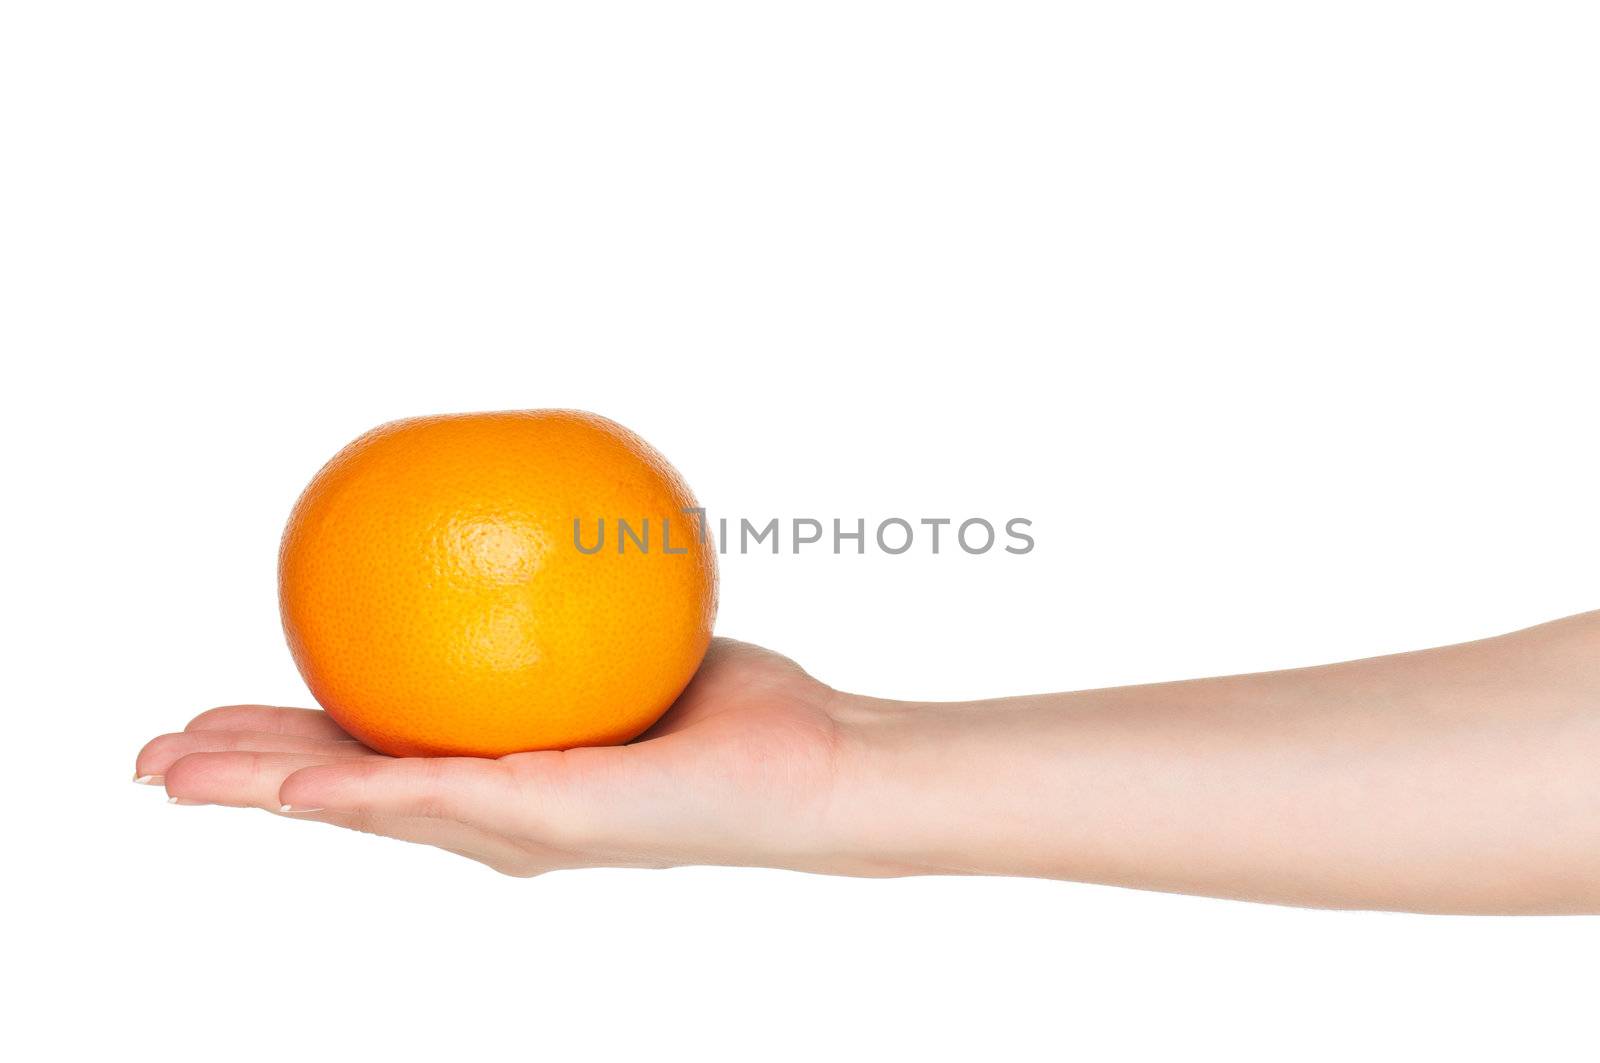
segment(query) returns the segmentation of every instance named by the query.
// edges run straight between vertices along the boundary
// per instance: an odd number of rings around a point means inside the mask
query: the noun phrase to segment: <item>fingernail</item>
[[[169,796],[168,801],[169,804],[192,806],[204,805],[209,802],[192,800]]]
[[[144,775],[137,775],[132,779],[136,784],[147,785],[162,785],[164,782],[164,776],[159,774],[146,774]]]
[[[312,813],[324,811],[322,807],[298,807],[286,804],[280,806],[279,812],[283,814],[308,813]]]

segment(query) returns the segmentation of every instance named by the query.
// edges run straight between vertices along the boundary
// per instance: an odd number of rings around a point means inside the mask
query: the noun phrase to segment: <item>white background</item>
[[[9,710],[5,1039],[30,1059],[621,1058],[1594,1059],[1600,920],[1445,918],[1303,911],[1027,880],[842,880],[760,870],[586,871],[513,881],[444,854],[254,812],[171,806],[128,780],[140,744],[220,702],[306,703],[275,615],[274,548],[290,503],[317,466],[356,433],[398,415],[574,405],[620,419],[670,456],[715,515],[1031,517],[1039,546],[1030,556],[727,557],[719,631],[774,645],[838,687],[886,696],[963,698],[1309,664],[1473,638],[1600,606],[1594,366],[1600,339],[1600,15],[1585,3],[623,4],[79,3],[8,3],[0,17],[0,339],[4,368],[6,702]]]

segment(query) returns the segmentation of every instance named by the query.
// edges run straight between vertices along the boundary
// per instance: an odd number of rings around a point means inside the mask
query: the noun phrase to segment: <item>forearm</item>
[[[1033,875],[1305,905],[1453,911],[1600,911],[1600,613],[1481,642],[1317,668],[1128,688],[961,704],[920,705],[855,700],[843,715],[847,752],[835,817],[849,859],[877,860],[883,873],[923,871]]]

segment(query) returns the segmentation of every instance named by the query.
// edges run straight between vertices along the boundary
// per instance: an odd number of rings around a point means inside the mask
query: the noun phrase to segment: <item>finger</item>
[[[284,779],[294,772],[308,767],[336,762],[334,758],[318,754],[238,750],[192,753],[176,760],[166,769],[164,784],[170,798],[176,801],[262,808],[277,812],[281,805],[276,794]]]
[[[379,755],[352,739],[314,738],[288,734],[254,731],[201,730],[181,732],[159,736],[147,743],[136,758],[136,777],[153,781],[165,775],[169,767],[181,757],[200,752],[248,751],[310,754],[329,757],[375,756]]]
[[[285,779],[279,794],[282,806],[379,815],[452,820],[519,837],[537,831],[540,797],[535,788],[517,785],[522,780],[499,761],[474,758],[377,758],[322,763],[300,769]]]
[[[325,758],[304,754],[249,751],[221,751],[189,754],[175,762],[167,773],[166,787],[172,799],[183,802],[261,808],[276,812],[283,811],[277,794],[284,778],[296,771],[327,762]],[[545,869],[550,864],[538,861],[515,844],[478,827],[443,819],[424,819],[316,810],[293,816],[444,849],[475,859],[507,874],[526,876]]]
[[[350,738],[326,713],[319,710],[259,705],[234,705],[210,709],[193,718],[185,727],[185,731],[214,730],[256,731],[328,738]]]

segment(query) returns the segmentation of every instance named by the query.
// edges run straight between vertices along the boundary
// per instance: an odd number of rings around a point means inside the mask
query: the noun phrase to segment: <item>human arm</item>
[[[179,801],[253,806],[440,846],[517,875],[578,866],[762,865],[859,876],[940,873],[1030,875],[1302,905],[1460,912],[1600,912],[1600,612],[1477,642],[1309,669],[967,703],[906,703],[833,691],[784,658],[752,646],[718,639],[689,690],[653,730],[629,746],[518,754],[496,760],[386,758],[355,743],[320,712],[250,706],[215,709],[141,751],[137,772],[160,780]]]

